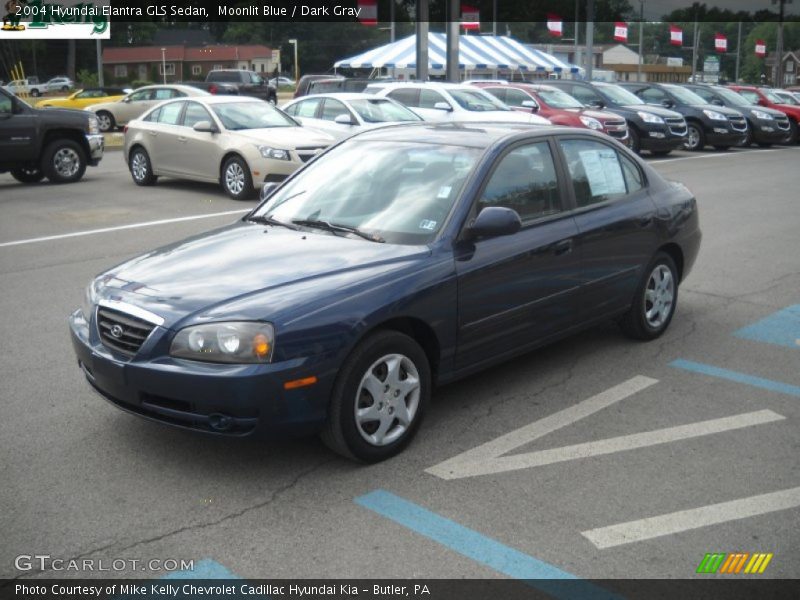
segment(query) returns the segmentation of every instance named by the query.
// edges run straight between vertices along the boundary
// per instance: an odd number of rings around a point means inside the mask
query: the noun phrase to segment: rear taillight
[[[126,124],[123,128],[123,134],[127,133],[128,127]]]
[[[217,86],[212,84],[209,88],[208,91],[212,94],[217,94],[218,90],[218,88]]]

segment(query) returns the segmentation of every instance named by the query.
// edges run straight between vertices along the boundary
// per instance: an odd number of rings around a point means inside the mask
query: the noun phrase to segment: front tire
[[[342,366],[333,390],[327,423],[321,435],[324,442],[334,451],[346,457],[369,463],[379,462],[397,454],[405,448],[418,430],[431,394],[431,373],[426,354],[415,340],[397,331],[381,331],[370,336],[358,345]]]
[[[99,111],[96,115],[98,120],[98,124],[101,131],[105,133],[113,130],[116,126],[114,116],[110,112],[106,111]]]
[[[226,161],[222,169],[221,183],[223,188],[230,197],[236,200],[247,200],[255,196],[255,191],[250,173],[246,162],[241,158],[237,156],[233,156]]]
[[[140,186],[151,186],[155,184],[158,177],[154,175],[151,162],[148,153],[142,147],[137,147],[129,154],[129,167],[134,183]]]
[[[30,93],[32,97],[39,97],[41,96],[41,92],[37,89],[32,89]]]
[[[44,172],[40,168],[34,167],[23,167],[18,169],[14,169],[10,171],[11,175],[19,182],[29,184],[40,182],[45,176]]]
[[[647,268],[641,281],[637,288],[632,304],[620,321],[621,328],[625,334],[633,338],[646,341],[655,339],[662,335],[669,325],[674,314],[678,296],[678,273],[674,261],[667,253],[659,252]]]
[[[695,123],[689,123],[687,126],[687,138],[684,144],[685,149],[689,151],[699,151],[703,149],[706,144],[705,139],[705,135],[700,125]]]
[[[629,127],[629,137],[630,139],[629,146],[632,151],[638,155],[641,151],[641,140],[639,132],[637,131],[635,127]]]
[[[50,143],[45,149],[42,164],[42,170],[52,183],[72,183],[81,179],[87,167],[85,152],[79,143],[70,139],[61,139]]]

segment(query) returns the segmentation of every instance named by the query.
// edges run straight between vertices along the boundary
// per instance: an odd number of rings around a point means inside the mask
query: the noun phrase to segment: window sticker
[[[427,220],[422,220],[419,225],[419,228],[424,230],[431,231],[435,230],[437,223],[437,221],[429,220],[425,219]]]
[[[448,198],[453,187],[446,185],[440,188],[438,193],[437,198],[441,199]]]
[[[579,153],[593,197],[626,193],[626,188],[620,164],[615,151],[611,149],[593,149],[591,150],[581,150]]]

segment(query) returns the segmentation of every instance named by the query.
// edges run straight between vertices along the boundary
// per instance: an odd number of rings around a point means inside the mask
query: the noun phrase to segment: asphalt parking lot
[[[676,317],[664,337],[652,343],[632,343],[610,323],[438,390],[419,436],[401,456],[374,466],[359,466],[333,455],[317,439],[273,441],[213,439],[166,428],[122,413],[91,392],[73,357],[65,317],[81,303],[84,288],[91,276],[133,255],[228,222],[254,204],[231,201],[216,186],[164,180],[152,188],[135,187],[118,152],[110,151],[80,184],[20,186],[8,175],[0,175],[0,268],[3,347],[0,365],[0,395],[4,409],[0,435],[4,485],[0,486],[0,575],[5,578],[53,576],[53,572],[16,570],[15,556],[38,553],[66,559],[193,559],[204,575],[283,578],[465,578],[574,576],[581,578],[691,578],[707,552],[773,553],[763,577],[796,577],[800,556],[800,214],[798,203],[800,147],[771,149],[672,155],[651,161],[664,176],[684,182],[698,197],[704,239],[697,265],[682,287]],[[141,566],[113,574],[156,578],[164,574]]]

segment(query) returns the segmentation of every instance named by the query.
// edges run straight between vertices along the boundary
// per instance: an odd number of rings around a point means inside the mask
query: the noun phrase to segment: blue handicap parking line
[[[221,564],[211,559],[202,559],[194,564],[194,570],[174,571],[160,578],[161,579],[239,579],[241,578]]]
[[[735,336],[743,338],[792,348],[800,350],[800,303],[786,308],[776,312],[754,323],[734,332]]]
[[[620,598],[606,590],[552,565],[523,553],[389,492],[382,490],[376,490],[355,499],[356,503],[416,532],[464,556],[510,577],[523,580],[532,586],[556,598],[584,599],[607,598]]]
[[[767,390],[790,395],[800,398],[800,386],[793,385],[748,374],[684,359],[678,359],[669,364],[670,366],[698,373],[728,380],[749,385]]]

